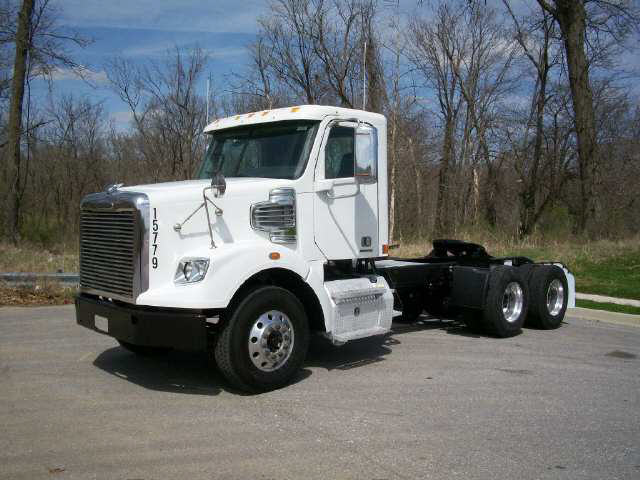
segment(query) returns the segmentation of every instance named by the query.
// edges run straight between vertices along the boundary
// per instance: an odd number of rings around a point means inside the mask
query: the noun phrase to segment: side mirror
[[[221,197],[225,194],[226,190],[226,181],[224,176],[219,170],[213,177],[211,181],[211,188],[213,192],[215,198]]]
[[[371,183],[376,181],[377,173],[377,133],[374,127],[366,125],[359,125],[356,130],[355,141],[355,177],[362,183]]]

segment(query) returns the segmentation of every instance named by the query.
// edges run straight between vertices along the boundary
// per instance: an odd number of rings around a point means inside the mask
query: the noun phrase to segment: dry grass
[[[11,287],[4,285],[0,285],[0,306],[30,306],[59,305],[72,304],[77,290],[76,288],[61,287],[58,285],[51,284],[47,285],[37,285],[34,287]]]
[[[67,272],[78,272],[78,254],[76,245],[64,245],[48,249],[28,244],[18,247],[5,243],[0,243],[0,272],[31,272],[44,273]]]

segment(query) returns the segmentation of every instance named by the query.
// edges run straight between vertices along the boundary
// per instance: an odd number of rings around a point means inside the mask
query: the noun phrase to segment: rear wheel
[[[520,332],[527,314],[528,304],[528,286],[516,269],[505,266],[499,266],[492,269],[490,273],[488,290],[482,317],[484,327],[487,332],[502,338],[516,335]]]
[[[559,327],[565,315],[568,301],[568,289],[566,276],[561,268],[555,265],[539,265],[533,270],[530,282],[531,301],[527,321],[531,326],[543,329],[554,329]]]
[[[248,294],[231,312],[216,340],[214,354],[219,369],[229,381],[238,389],[251,392],[268,391],[286,385],[299,370],[306,356],[309,339],[309,330],[308,321],[303,307],[299,300],[289,291],[279,287],[268,286],[259,288]]]

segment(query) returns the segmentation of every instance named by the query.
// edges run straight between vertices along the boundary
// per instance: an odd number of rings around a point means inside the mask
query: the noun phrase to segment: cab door
[[[329,124],[325,133],[321,150],[316,167],[314,187],[314,226],[315,240],[318,247],[329,260],[375,257],[379,253],[378,210],[377,155],[377,133],[375,127],[363,123],[335,121]]]

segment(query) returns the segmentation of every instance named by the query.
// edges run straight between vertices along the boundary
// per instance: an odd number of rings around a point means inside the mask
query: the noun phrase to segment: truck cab
[[[572,298],[572,277],[563,266],[535,267],[529,259],[497,259],[472,253],[468,244],[447,244],[419,259],[389,259],[386,120],[382,114],[327,106],[307,105],[250,113],[216,120],[203,130],[210,139],[200,167],[193,180],[134,186],[115,185],[84,198],[80,207],[80,292],[76,301],[77,323],[113,337],[132,352],[147,354],[171,348],[209,351],[228,380],[238,388],[255,392],[284,386],[302,365],[311,333],[318,332],[337,344],[390,331],[394,309],[409,318],[428,310],[484,313],[495,267],[512,273],[511,297],[504,299],[507,283],[497,295],[517,313],[511,329],[497,331],[500,337],[519,331],[528,313],[530,278],[542,270],[560,283],[544,293],[554,295],[554,321],[562,317]]]

